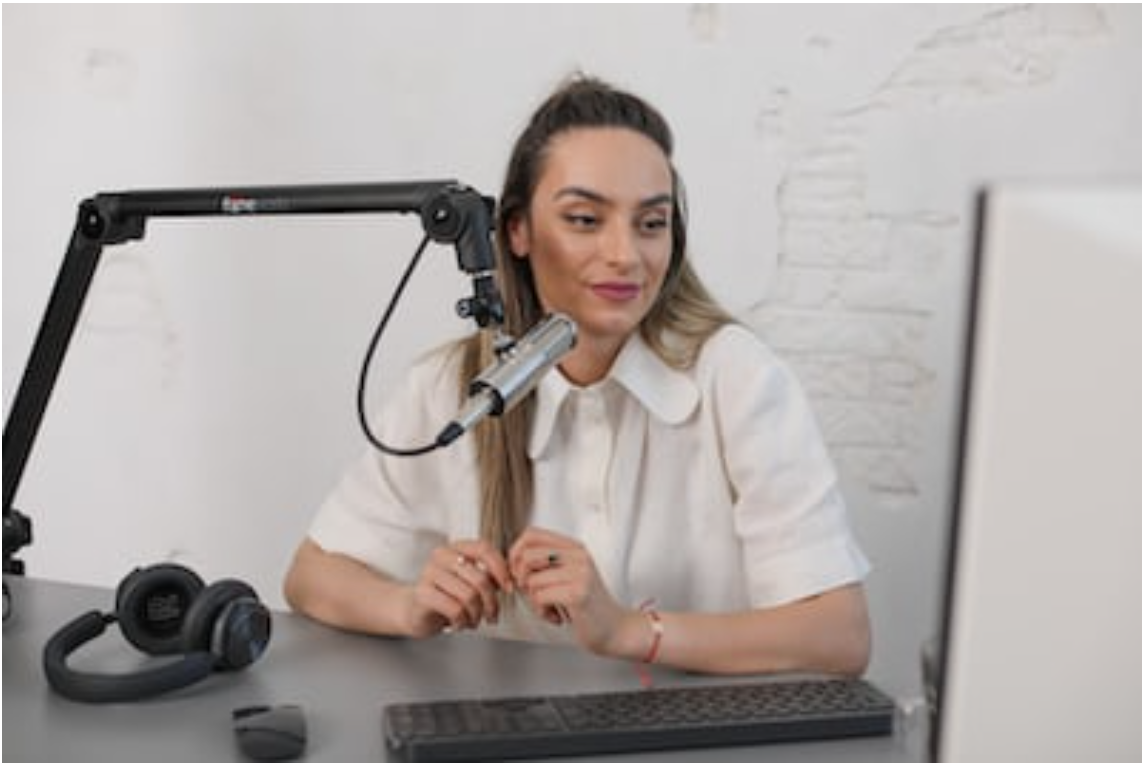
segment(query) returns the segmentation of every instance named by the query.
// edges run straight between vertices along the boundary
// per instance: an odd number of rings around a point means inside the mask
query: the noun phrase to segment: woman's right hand
[[[459,540],[436,548],[430,556],[417,582],[411,587],[408,617],[408,633],[416,638],[433,635],[446,629],[455,630],[475,628],[483,622],[496,623],[499,618],[499,592],[512,592],[513,587],[507,564],[501,553],[483,540]]]

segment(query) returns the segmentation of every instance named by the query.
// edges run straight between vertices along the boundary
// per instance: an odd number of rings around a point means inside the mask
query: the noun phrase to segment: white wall
[[[915,693],[919,643],[933,631],[946,525],[972,191],[990,178],[1117,177],[1142,173],[1142,12],[1131,6],[323,6],[5,6],[3,10],[3,393],[9,408],[81,199],[96,192],[160,187],[349,182],[455,177],[495,194],[511,141],[538,100],[568,71],[584,68],[643,94],[667,113],[678,135],[678,164],[689,185],[695,262],[717,293],[794,363],[810,388],[842,472],[858,532],[877,567],[869,583],[877,632],[873,674],[898,693]],[[278,606],[280,577],[311,516],[344,464],[364,447],[353,412],[355,377],[368,336],[420,232],[415,220],[398,217],[153,222],[144,242],[107,250],[16,502],[35,522],[36,541],[23,556],[36,576],[113,585],[135,565],[176,559],[213,578],[243,576]],[[450,312],[464,285],[449,251],[437,250],[414,283],[378,367],[382,393],[415,351],[468,328]]]

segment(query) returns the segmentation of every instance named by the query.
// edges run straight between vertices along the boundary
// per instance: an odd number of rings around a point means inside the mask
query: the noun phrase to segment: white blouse
[[[870,569],[850,530],[835,471],[805,397],[793,374],[746,328],[730,324],[708,339],[694,367],[680,372],[666,365],[636,334],[626,344],[605,380],[585,388],[572,385],[558,370],[547,374],[537,388],[537,408],[528,450],[534,464],[533,524],[579,539],[590,552],[605,583],[618,602],[633,606],[652,598],[659,609],[719,612],[787,603],[862,579]],[[397,458],[371,450],[350,468],[311,524],[310,537],[323,549],[348,555],[391,577],[408,582],[416,580],[431,550],[448,540],[478,537],[478,478],[473,439],[464,436],[449,447],[417,458]],[[377,431],[388,445],[411,447],[429,442],[457,412],[457,354],[440,350],[421,359],[384,409]],[[567,641],[567,629],[553,628],[516,603],[497,624],[481,630],[506,637]]]

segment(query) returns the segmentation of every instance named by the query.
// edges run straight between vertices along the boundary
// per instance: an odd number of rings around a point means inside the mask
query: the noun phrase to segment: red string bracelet
[[[639,606],[639,610],[647,615],[652,633],[651,644],[644,658],[636,667],[643,688],[650,688],[654,683],[649,671],[649,667],[657,658],[665,630],[664,625],[658,613],[652,607],[654,600],[650,599]]]
[[[656,659],[661,643],[664,632],[664,625],[658,613],[652,609],[643,610],[649,619],[652,632],[652,641],[649,649],[643,661],[646,665],[652,664]]]

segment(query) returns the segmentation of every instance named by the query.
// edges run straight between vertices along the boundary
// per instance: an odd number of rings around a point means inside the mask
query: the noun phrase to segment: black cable
[[[362,366],[358,383],[357,407],[359,422],[369,442],[380,451],[393,456],[410,457],[426,454],[442,446],[438,440],[417,448],[407,449],[390,447],[382,442],[371,430],[365,410],[365,403],[368,373],[375,352],[381,338],[410,279],[430,241],[430,237],[425,236],[422,240],[400,280],[374,334],[371,339]]]

